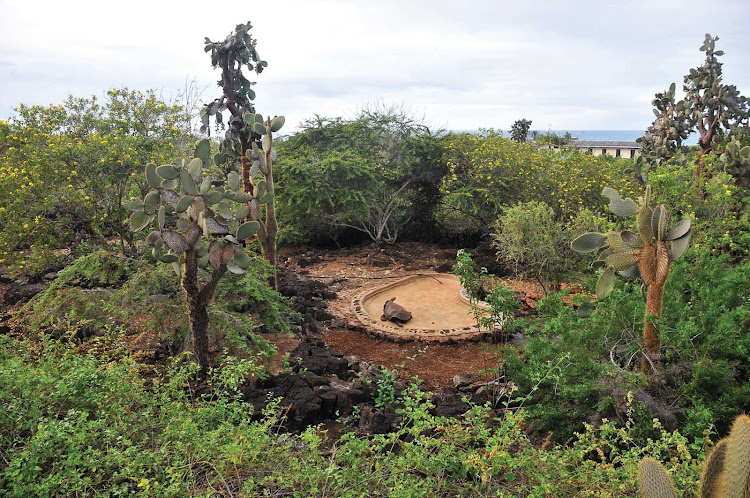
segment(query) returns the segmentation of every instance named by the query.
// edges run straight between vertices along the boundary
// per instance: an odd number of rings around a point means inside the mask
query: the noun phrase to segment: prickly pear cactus
[[[645,196],[637,201],[621,197],[618,192],[610,188],[605,188],[602,193],[610,200],[609,207],[614,214],[624,218],[636,215],[636,231],[609,232],[605,234],[589,232],[580,236],[571,242],[571,249],[580,253],[595,252],[598,258],[596,265],[604,268],[597,282],[596,291],[598,300],[606,299],[614,288],[617,273],[626,278],[641,278],[648,289],[644,330],[644,356],[641,368],[646,372],[651,372],[659,358],[660,350],[659,332],[650,317],[661,317],[663,291],[671,262],[682,256],[688,247],[691,234],[691,220],[688,216],[669,229],[668,222],[668,211],[666,205],[650,206],[651,190],[647,185]]]
[[[145,168],[146,179],[152,190],[142,199],[134,198],[125,206],[131,211],[130,222],[132,231],[140,231],[156,223],[155,229],[145,239],[152,248],[152,256],[162,262],[171,264],[176,274],[181,277],[181,285],[185,292],[194,350],[198,361],[204,371],[208,368],[207,308],[221,277],[227,271],[241,275],[249,267],[251,260],[240,245],[241,241],[253,236],[261,225],[255,221],[244,221],[251,209],[245,205],[253,196],[242,191],[236,173],[230,173],[225,179],[213,179],[206,170],[213,162],[210,152],[210,143],[205,139],[198,142],[193,159],[178,159],[175,163],[158,166],[150,162]],[[202,284],[198,276],[198,268],[210,269],[209,280]]]
[[[256,49],[256,41],[250,34],[253,25],[249,22],[238,26],[222,41],[214,42],[205,38],[205,51],[210,52],[212,65],[221,69],[222,74],[218,84],[222,89],[222,95],[205,105],[201,112],[201,131],[210,133],[210,122],[213,117],[217,128],[226,128],[223,139],[220,143],[220,152],[215,159],[218,165],[230,159],[239,160],[241,167],[239,181],[246,198],[245,202],[249,208],[248,219],[258,223],[257,237],[260,243],[264,258],[272,265],[276,266],[276,239],[278,230],[275,212],[274,183],[272,164],[276,156],[273,146],[273,134],[281,129],[285,121],[284,116],[264,117],[255,112],[254,102],[256,95],[252,88],[254,84],[243,75],[243,67],[260,74],[267,65],[266,61],[261,60]],[[223,111],[228,111],[229,117],[225,120]],[[276,287],[275,279],[272,284]]]
[[[217,270],[223,266],[233,273],[243,273],[249,264],[249,258],[238,243],[254,235],[259,225],[256,221],[243,222],[249,210],[243,205],[250,197],[239,189],[236,173],[230,173],[224,180],[213,180],[205,171],[213,162],[208,141],[204,139],[196,146],[194,159],[177,159],[175,163],[158,166],[150,162],[145,168],[146,180],[153,190],[147,194],[143,200],[133,199],[126,205],[131,212],[130,223],[132,231],[140,231],[156,222],[156,229],[147,236],[146,241],[153,247],[152,252],[153,257],[164,263],[171,263],[178,275],[182,275],[185,263],[186,254],[189,250],[197,252],[199,267]]]

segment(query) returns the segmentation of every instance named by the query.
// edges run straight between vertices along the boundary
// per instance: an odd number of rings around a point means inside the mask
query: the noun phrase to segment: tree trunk
[[[207,306],[202,304],[200,298],[191,299],[189,295],[187,298],[189,318],[189,325],[194,353],[203,373],[206,373],[209,367],[208,356],[208,332],[207,334],[209,319]]]

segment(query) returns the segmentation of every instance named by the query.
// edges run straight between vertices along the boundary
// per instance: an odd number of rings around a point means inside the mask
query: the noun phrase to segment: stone
[[[39,293],[45,290],[49,287],[49,283],[21,283],[15,282],[10,284],[6,291],[4,298],[5,304],[10,305],[27,301]]]

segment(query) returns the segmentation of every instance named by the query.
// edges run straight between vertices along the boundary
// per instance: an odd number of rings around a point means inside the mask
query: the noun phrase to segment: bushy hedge
[[[186,496],[259,496],[270,495],[321,496],[627,496],[635,494],[637,463],[645,455],[664,461],[683,496],[694,496],[704,447],[649,421],[655,436],[643,446],[635,443],[631,433],[632,419],[621,429],[609,421],[599,427],[586,426],[570,447],[554,446],[542,449],[526,436],[523,408],[494,419],[483,407],[473,407],[464,420],[429,415],[430,402],[415,386],[396,405],[404,423],[393,433],[363,437],[347,431],[339,440],[325,438],[325,430],[313,427],[296,436],[279,430],[281,410],[275,402],[254,422],[248,405],[236,398],[236,377],[212,373],[213,391],[198,397],[187,383],[197,367],[176,359],[163,375],[150,379],[148,388],[138,372],[139,366],[125,352],[114,349],[105,354],[84,354],[56,341],[20,342],[0,335],[0,483],[0,494],[7,496]]]

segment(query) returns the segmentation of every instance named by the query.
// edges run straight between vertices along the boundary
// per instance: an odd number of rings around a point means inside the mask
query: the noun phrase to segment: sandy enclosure
[[[462,328],[477,325],[468,305],[460,299],[460,282],[454,275],[442,275],[438,276],[423,276],[406,280],[399,284],[367,296],[362,303],[365,310],[372,319],[379,319],[383,312],[383,304],[392,297],[396,297],[395,301],[412,313],[412,319],[403,324],[403,328],[412,329]]]
[[[451,342],[478,339],[489,331],[479,328],[468,303],[461,295],[461,286],[457,276],[449,274],[422,274],[408,277],[374,289],[364,290],[352,302],[352,309],[362,323],[367,326],[370,333],[398,340],[411,340]],[[412,313],[412,319],[401,326],[393,322],[381,320],[384,302],[395,296],[395,301]]]

